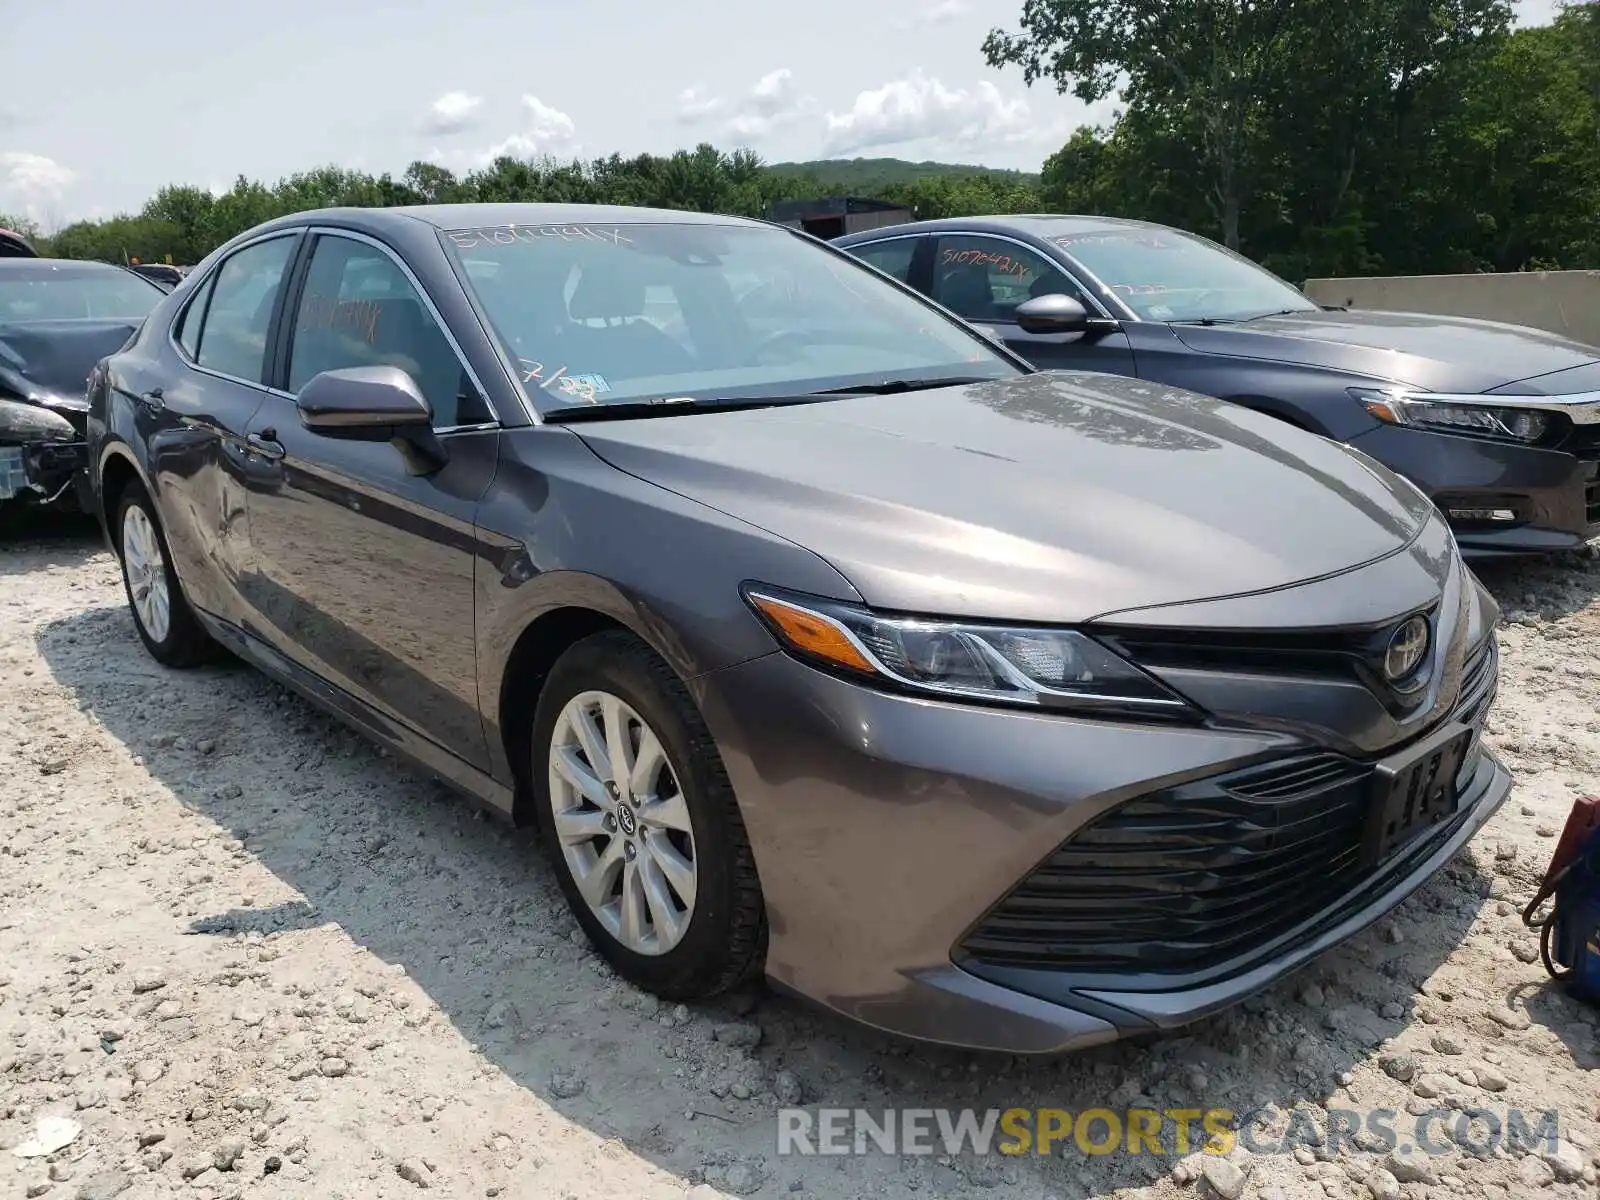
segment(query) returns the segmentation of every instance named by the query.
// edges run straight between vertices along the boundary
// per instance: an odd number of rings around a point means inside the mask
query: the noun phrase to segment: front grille
[[[1402,713],[1413,707],[1422,693],[1406,696],[1383,683],[1383,661],[1391,634],[1404,621],[1417,614],[1405,614],[1376,627],[1274,631],[1206,630],[1099,626],[1096,631],[1114,650],[1149,670],[1254,671],[1278,676],[1354,681],[1368,688],[1393,710]],[[1430,608],[1420,613],[1429,617],[1435,637],[1440,635],[1437,609]]]
[[[1498,677],[1497,671],[1498,651],[1495,639],[1490,637],[1474,650],[1464,664],[1458,702],[1460,717],[1467,724],[1479,725],[1496,696]]]
[[[956,959],[979,966],[1120,975],[1193,975],[1242,959],[1322,912],[1395,864],[1363,859],[1363,837],[1377,773],[1375,767],[1330,753],[1313,753],[1168,789],[1113,807],[1078,831],[997,905],[960,944]],[[1451,834],[1461,817],[1427,828],[1400,855],[1411,860]],[[1471,664],[1476,685],[1492,698],[1492,644]],[[1472,766],[1463,766],[1461,782],[1471,777]]]
[[[1104,636],[1119,652],[1148,668],[1161,669],[1230,670],[1255,669],[1275,674],[1357,678],[1362,661],[1371,655],[1376,638],[1371,630],[1268,633],[1177,629],[1105,629]]]

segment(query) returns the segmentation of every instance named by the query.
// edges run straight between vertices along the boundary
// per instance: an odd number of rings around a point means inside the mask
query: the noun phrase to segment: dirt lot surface
[[[527,835],[502,829],[243,666],[174,674],[156,666],[137,644],[113,559],[85,532],[0,547],[0,1196],[107,1197],[470,1197],[961,1196],[1316,1197],[1593,1196],[1600,1145],[1598,1014],[1551,989],[1520,916],[1574,795],[1600,790],[1600,560],[1587,553],[1544,566],[1482,573],[1506,608],[1503,680],[1491,740],[1520,778],[1515,795],[1468,852],[1386,922],[1250,1004],[1167,1040],[1027,1063],[908,1047],[766,994],[742,995],[711,1008],[667,1007],[617,981],[581,941]],[[1326,1109],[1461,1110],[1557,1110],[1561,1140],[1526,1150],[1465,1138],[1432,1156],[1373,1144],[1210,1156],[1085,1154],[1070,1142],[1050,1156],[779,1157],[776,1109],[794,1102],[839,1107],[1230,1108],[1272,1138],[1295,1118],[1326,1122]],[[27,1157],[28,1140],[64,1128],[72,1139],[51,1154]]]

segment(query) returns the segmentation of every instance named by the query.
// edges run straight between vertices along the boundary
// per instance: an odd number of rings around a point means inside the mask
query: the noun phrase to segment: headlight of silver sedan
[[[881,615],[862,607],[751,584],[745,588],[746,599],[783,646],[811,664],[894,689],[937,697],[1111,715],[1117,713],[1177,717],[1194,714],[1190,704],[1152,677],[1080,631]]]

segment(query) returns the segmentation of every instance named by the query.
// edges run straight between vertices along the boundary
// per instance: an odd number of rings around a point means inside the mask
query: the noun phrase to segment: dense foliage
[[[536,201],[637,205],[761,216],[774,200],[829,194],[840,189],[840,181],[818,173],[832,164],[791,164],[769,168],[747,150],[726,154],[709,145],[667,156],[612,157],[588,162],[522,161],[504,157],[482,169],[459,175],[433,163],[415,162],[397,179],[329,166],[292,176],[271,186],[241,177],[221,196],[193,186],[165,186],[138,214],[74,223],[45,238],[14,217],[10,226],[35,235],[41,252],[66,257],[123,261],[125,257],[192,264],[229,237],[273,217],[313,208],[453,202]],[[925,216],[992,211],[1020,211],[1038,205],[1037,177],[1014,172],[920,164],[894,164],[894,160],[867,160],[864,171],[854,163],[842,164],[857,182],[869,175],[875,182],[846,190],[899,200]]]
[[[1508,32],[1508,0],[1029,0],[1018,33],[994,32],[985,44],[987,57],[1090,100],[1120,86],[1128,109],[1109,131],[1082,130],[1042,168],[1041,199],[1046,208],[1136,216],[1198,230],[1233,245],[1291,279],[1324,276],[1600,267],[1600,2],[1569,4],[1551,25]]]
[[[194,263],[225,239],[273,216],[324,206],[515,200],[619,203],[761,215],[774,200],[842,192],[900,201],[924,218],[985,212],[1068,211],[1134,216],[1192,229],[1223,240],[1296,282],[1312,276],[1600,267],[1600,0],[1572,3],[1552,25],[1509,31],[1510,0],[1026,0],[1017,32],[993,32],[983,46],[988,59],[1091,101],[1120,93],[1124,109],[1107,129],[1081,129],[1034,174],[883,159],[766,165],[748,151],[725,153],[708,144],[674,154],[565,163],[503,159],[464,175],[418,161],[397,178],[327,167],[268,184],[242,178],[220,196],[192,186],[166,186],[136,214],[72,224],[39,241],[44,252],[71,257]]]

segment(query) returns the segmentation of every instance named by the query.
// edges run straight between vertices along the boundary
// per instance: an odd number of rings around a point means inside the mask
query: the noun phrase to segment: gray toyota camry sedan
[[[252,229],[208,256],[90,378],[90,461],[94,499],[123,570],[136,631],[157,661],[182,668],[227,648],[508,819],[535,824],[567,900],[596,948],[625,978],[666,998],[703,998],[756,975],[882,1030],[1019,1053],[1058,1051],[1182,1024],[1243,998],[1374,922],[1450,859],[1505,799],[1511,780],[1479,737],[1497,683],[1496,607],[1462,562],[1447,524],[1420,491],[1359,452],[1234,405],[1116,375],[1037,371],[907,287],[804,235],[753,220],[620,208],[502,205],[306,212]]]

